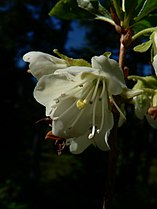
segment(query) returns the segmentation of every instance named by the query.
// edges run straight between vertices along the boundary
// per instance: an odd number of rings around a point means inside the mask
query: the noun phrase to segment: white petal
[[[70,73],[71,76],[77,76],[79,74],[83,73],[87,72],[85,73],[91,72],[95,72],[96,70],[92,68],[88,67],[80,66],[72,66],[68,67],[64,69],[59,69],[55,71],[55,74],[62,74],[68,77]]]
[[[102,55],[100,56],[96,56],[92,58],[92,67],[101,70],[100,74],[104,75],[108,80],[109,82],[109,86],[108,88],[110,93],[114,95],[120,94],[122,92],[122,88],[126,88],[126,86],[123,73],[119,65],[115,60],[111,59],[108,58]]]
[[[75,152],[78,148],[78,145],[73,139],[70,144],[69,148],[71,152]]]
[[[108,137],[111,129],[112,129],[114,121],[113,122],[113,117],[112,113],[108,112],[108,115],[107,113],[105,114],[106,118],[103,129],[99,134],[96,133],[93,139],[89,139],[88,137],[89,135],[89,131],[87,131],[84,135],[73,139],[73,141],[70,147],[70,151],[74,154],[79,154],[83,152],[87,148],[94,143],[97,147],[103,151],[106,151],[110,149],[109,145],[108,144]]]
[[[88,138],[88,133],[86,133],[86,134],[77,138],[74,138],[71,142],[70,146],[69,147],[70,151],[74,154],[79,154],[86,150],[92,143],[93,142],[89,139]]]
[[[95,135],[94,140],[97,147],[102,150],[105,151],[110,149],[108,143],[108,138],[110,131],[113,127],[114,124],[113,115],[111,112],[107,111],[105,111],[105,119],[102,131],[98,134]]]
[[[66,62],[66,61],[56,57],[49,54],[37,51],[32,51],[27,53],[23,56],[23,60],[30,63],[29,66],[30,69],[29,69],[33,76],[39,79],[44,75],[46,75],[52,73],[57,69],[66,68],[68,66]]]
[[[71,97],[60,102],[57,106],[53,113],[50,117],[52,118],[53,122],[52,125],[52,131],[55,135],[66,138],[77,137],[84,134],[87,130],[89,130],[92,125],[92,105],[88,105],[85,109],[81,109],[81,110],[76,107],[76,99]],[[59,118],[55,120],[53,120],[53,119],[54,118]]]
[[[145,115],[148,122],[153,128],[157,129],[157,119],[153,120],[150,116],[151,115],[147,114]]]
[[[62,95],[66,91],[72,88],[73,88],[74,85],[77,85],[71,81],[68,81],[64,76],[58,78],[58,76],[53,74],[49,74],[44,76],[38,81],[36,86],[34,90],[34,96],[37,101],[41,104],[48,108],[49,107],[53,106],[55,103],[54,99],[55,99]]]
[[[153,48],[154,52],[154,56],[155,55],[157,54],[157,32],[155,30],[153,38],[153,44],[154,50]]]
[[[66,134],[66,130],[70,127],[70,125],[78,113],[79,110],[76,107],[75,103],[75,99],[74,98],[70,98],[65,100],[64,101],[59,103],[53,113],[53,114],[49,116],[51,117],[53,122],[52,123],[52,131],[54,135],[59,136],[65,138],[71,138],[72,136]],[[55,119],[56,118],[58,119]]]
[[[157,54],[156,54],[153,59],[153,64],[152,62],[155,72],[156,76],[157,74]]]

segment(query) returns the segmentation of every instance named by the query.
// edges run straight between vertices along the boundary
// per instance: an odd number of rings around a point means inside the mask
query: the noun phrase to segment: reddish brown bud
[[[151,107],[148,109],[148,113],[153,120],[156,120],[157,118],[157,106],[155,107]]]

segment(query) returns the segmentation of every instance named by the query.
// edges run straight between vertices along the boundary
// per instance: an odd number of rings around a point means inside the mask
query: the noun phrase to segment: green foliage
[[[112,22],[111,14],[110,13],[106,8],[102,6],[98,0],[89,0],[87,1],[77,0],[78,4],[79,7],[82,8],[87,11],[93,14],[94,15],[99,19],[101,19],[101,18],[108,22]]]
[[[110,3],[114,9],[112,12],[107,9],[107,3],[102,6],[100,2],[97,0],[90,0],[86,1],[78,0],[61,0],[56,3],[56,4],[51,10],[49,13],[50,16],[55,16],[61,19],[69,20],[76,19],[97,19],[108,22],[109,23],[113,25],[117,24],[124,29],[131,28],[133,29],[134,33],[135,34],[142,30],[150,27],[154,27],[156,23],[156,19],[157,15],[153,12],[157,9],[157,3],[153,0],[148,1],[142,0],[125,1],[115,0],[111,0]]]
[[[53,52],[59,56],[61,58],[67,61],[70,67],[71,66],[85,66],[89,67],[92,65],[86,61],[87,60],[81,59],[74,59],[62,54],[59,52],[57,51],[59,50],[54,49]]]
[[[144,18],[143,19],[138,21],[135,23],[134,23],[133,27],[135,34],[147,28],[151,28],[156,26],[157,14],[150,14]]]
[[[129,0],[123,1],[124,2],[114,0],[110,2],[114,3],[113,4],[117,15],[122,23],[122,26],[125,28],[130,27],[128,26],[134,27],[134,24],[138,22],[142,19],[146,17],[147,17],[148,13],[149,14],[156,9],[157,9],[157,5],[155,1],[153,0],[147,1],[143,0],[139,0],[127,1]],[[122,6],[121,4],[122,3]]]
[[[155,75],[147,76],[141,76],[131,75],[133,76],[128,76],[128,79],[131,79],[137,82],[134,86],[134,89],[140,89],[138,88],[142,89],[144,88],[157,89],[157,77]]]
[[[77,1],[75,0],[61,0],[59,1],[58,1],[54,7],[53,7],[49,13],[50,16],[56,16],[58,18],[67,20],[76,19],[89,19],[94,18],[94,15],[91,14],[84,10],[79,7],[78,8]]]
[[[111,5],[113,5],[115,12],[120,22],[123,21],[124,16],[124,12],[123,12],[121,4],[121,0],[111,0]]]
[[[136,22],[145,17],[156,9],[157,9],[157,6],[156,1],[152,0],[147,1],[143,0],[137,0],[139,5],[141,6],[138,8],[138,10],[139,12],[134,19],[135,19],[135,23]]]
[[[134,51],[139,52],[145,52],[151,47],[152,43],[152,41],[150,40],[145,42],[144,42],[134,47]]]
[[[124,2],[125,14],[125,18],[128,20],[134,19],[135,23],[136,22],[145,17],[151,12],[156,9],[157,9],[157,5],[155,1],[153,0],[148,1],[142,0],[137,0],[129,1],[125,0]]]
[[[0,206],[1,208],[10,209],[28,209],[28,205],[25,203],[21,201],[20,203],[20,201],[18,202],[17,200],[19,196],[22,189],[21,187],[16,185],[12,180],[8,179],[7,178],[6,182],[0,184]]]
[[[116,1],[111,1],[113,4],[117,15],[121,23],[121,27],[122,25],[124,29],[125,28],[131,27],[134,31],[135,34],[140,30],[151,27],[155,25],[156,15],[157,14],[152,13],[151,15],[151,12],[153,12],[157,9],[157,5],[155,1],[153,0],[147,1],[143,0],[123,1],[123,5],[121,5],[121,1],[118,1],[114,0]]]

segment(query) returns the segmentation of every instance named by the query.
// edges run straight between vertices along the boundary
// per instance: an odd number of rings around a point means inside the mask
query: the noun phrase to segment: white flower
[[[142,120],[147,115],[148,109],[150,106],[152,99],[152,95],[146,94],[148,93],[144,93],[138,96],[135,96],[133,99],[134,109],[135,107],[135,113],[136,117]]]
[[[77,154],[83,152],[90,144],[94,144],[102,150],[109,150],[108,140],[108,136],[114,124],[113,115],[111,111],[113,103],[120,112],[120,110],[112,96],[121,94],[126,87],[122,71],[117,62],[102,55],[93,57],[91,61],[92,67],[77,66],[73,66],[62,69],[57,69],[54,73],[43,76],[40,78],[34,90],[34,97],[38,102],[46,107],[46,115],[52,119],[52,133],[57,136],[62,137],[66,139],[66,144],[70,146],[70,152]]]
[[[37,80],[41,78],[44,75],[52,73],[56,70],[59,69],[66,68],[68,65],[66,61],[62,59],[56,57],[49,54],[37,51],[30,51],[23,56],[23,60],[30,63],[29,66],[29,71]]]

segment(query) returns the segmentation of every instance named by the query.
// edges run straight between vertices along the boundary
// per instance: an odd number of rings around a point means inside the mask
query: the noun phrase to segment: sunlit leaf
[[[88,0],[84,1],[80,0],[77,0],[78,4],[79,7],[85,10],[98,17],[102,16],[101,17],[100,19],[103,19],[107,21],[107,22],[111,22],[113,21],[109,11],[103,6],[102,6],[98,0]]]
[[[91,67],[91,64],[86,61],[87,60],[81,59],[74,59],[67,56],[61,53],[56,49],[54,49],[53,52],[63,59],[67,61],[70,66],[84,66]]]
[[[149,49],[152,44],[152,40],[148,40],[150,41],[147,41],[134,47],[134,49],[133,47],[134,51],[139,52],[145,52]]]
[[[124,25],[129,26],[129,23],[130,25],[133,21],[134,17],[136,17],[139,13],[143,7],[145,0],[124,0],[124,4],[123,6],[125,11],[124,24]]]
[[[146,0],[142,2],[144,3],[143,4],[141,9],[138,15],[136,15],[138,16],[133,19],[136,21],[138,21],[144,17],[146,17],[148,14],[156,9],[157,9],[157,1],[155,0]]]
[[[88,1],[77,0],[78,4],[78,6],[94,14],[99,15],[97,14],[101,15],[111,18],[111,16],[108,10],[103,7],[98,0],[86,0]]]
[[[53,7],[49,13],[50,16],[54,16],[58,18],[67,20],[74,19],[90,19],[95,17],[94,15],[79,7],[78,6],[77,1],[75,0],[61,0],[59,1],[58,1],[54,7]]]
[[[134,34],[135,34],[140,31],[147,28],[155,27],[157,24],[157,14],[152,14],[150,15],[149,15],[143,19],[133,25]]]
[[[113,54],[110,52],[105,52],[103,55],[109,58],[111,58],[109,57]]]

